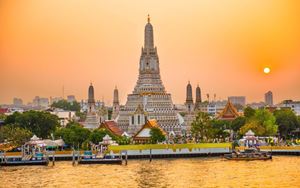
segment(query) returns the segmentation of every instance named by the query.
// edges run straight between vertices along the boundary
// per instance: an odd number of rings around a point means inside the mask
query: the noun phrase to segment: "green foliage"
[[[29,141],[33,134],[30,131],[23,128],[21,128],[16,125],[7,125],[0,127],[0,143],[6,141],[10,142],[11,143],[15,146],[20,146],[24,144],[25,142]]]
[[[108,115],[108,119],[111,120],[112,119],[112,115],[113,111],[112,109],[108,109],[108,113],[107,111]]]
[[[152,127],[154,128],[151,128],[150,133],[150,137],[151,143],[156,144],[154,143],[162,142],[166,140],[166,138],[162,131],[160,131],[162,130],[156,127]]]
[[[5,120],[7,116],[4,114],[0,114],[0,120]]]
[[[75,114],[78,118],[79,116],[80,121],[82,121],[86,119],[86,113],[78,111],[77,110]]]
[[[298,126],[299,128],[299,123],[297,117],[293,111],[289,109],[282,109],[280,110],[276,110],[274,113],[275,118],[276,116],[276,124],[278,125],[278,129],[281,136],[283,136],[286,138],[291,131],[295,130]]]
[[[252,108],[248,106],[248,108],[247,106],[244,110],[244,115],[246,118],[250,118],[254,116],[255,114],[255,110]]]
[[[231,129],[236,132],[243,126],[244,126],[246,122],[246,118],[242,116],[241,116],[239,117],[238,117],[232,121],[231,125]]]
[[[246,124],[240,129],[240,133],[244,135],[247,131],[251,129],[256,135],[261,136],[271,136],[276,134],[277,132],[278,127],[276,124],[276,119],[274,115],[270,112],[267,110],[263,109],[259,109],[257,110],[256,110],[254,115],[251,118],[247,119]]]
[[[228,130],[227,132],[226,129],[229,129],[231,127],[231,123],[229,121],[221,120],[213,119],[215,120],[211,120],[211,124],[212,126],[211,130],[209,130],[211,138],[215,138],[224,140],[225,138],[229,136]]]
[[[113,138],[110,134],[106,129],[94,129],[96,130],[92,131],[89,137],[89,141],[93,142],[94,144],[98,144],[98,143],[103,141],[103,137],[108,134],[109,135]]]
[[[75,111],[79,112],[80,110],[80,103],[76,102],[78,101],[69,102],[66,100],[59,100],[61,101],[54,102],[51,106],[51,107],[63,109],[64,110]]]
[[[197,140],[207,141],[210,137],[211,139],[212,134],[211,129],[212,131],[212,127],[210,119],[209,114],[208,114],[204,112],[199,112],[196,117],[194,121],[192,122],[192,126],[191,130],[192,134],[196,139]]]
[[[28,111],[21,114],[22,113],[15,112],[14,114],[7,116],[6,120],[5,120],[4,124],[14,124],[20,127],[28,130],[39,137],[44,138],[50,137],[48,136],[55,131],[57,126],[59,126],[59,120],[57,116],[53,115],[48,112],[38,111]]]
[[[55,133],[55,137],[58,138],[62,138],[65,142],[67,145],[72,146],[74,145],[76,148],[78,145],[80,146],[88,139],[91,133],[90,130],[87,129],[82,127],[80,124],[72,122],[67,125],[66,128],[62,128],[58,129]]]

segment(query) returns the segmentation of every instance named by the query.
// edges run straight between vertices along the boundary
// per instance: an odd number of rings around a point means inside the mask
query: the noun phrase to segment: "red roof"
[[[8,112],[8,108],[0,108],[0,114],[4,114]]]
[[[119,136],[123,136],[121,135],[125,132],[124,131],[120,129],[115,121],[111,120],[106,120],[108,121],[103,121],[105,122],[101,123],[100,128],[104,128],[111,132],[113,134]]]

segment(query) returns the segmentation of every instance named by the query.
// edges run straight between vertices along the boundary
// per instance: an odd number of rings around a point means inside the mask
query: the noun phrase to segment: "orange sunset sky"
[[[247,102],[263,101],[264,93],[269,90],[273,91],[275,103],[285,99],[300,100],[300,0],[196,0],[192,1],[158,0],[102,0],[0,0],[0,68],[1,72],[0,87],[0,103],[12,103],[12,97],[20,97],[26,103],[32,100],[35,96],[48,97],[62,96],[62,88],[64,84],[65,95],[74,94],[78,100],[87,99],[87,90],[91,80],[95,88],[95,97],[110,104],[115,84],[119,89],[120,101],[124,105],[128,93],[132,92],[138,76],[139,57],[144,40],[144,29],[147,19],[147,14],[151,15],[151,22],[154,28],[154,38],[160,60],[160,67],[162,79],[167,91],[171,93],[174,103],[184,103],[186,83],[190,80],[194,92],[198,82],[205,100],[205,93],[217,94],[217,99],[225,99],[231,95],[242,95],[247,97]],[[268,75],[263,73],[263,67],[270,67],[272,71]]]

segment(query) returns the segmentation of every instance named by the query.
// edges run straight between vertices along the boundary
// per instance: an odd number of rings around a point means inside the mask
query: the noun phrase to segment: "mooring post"
[[[74,167],[75,163],[75,152],[73,147],[72,156],[72,164]]]
[[[81,157],[80,154],[80,150],[78,148],[77,155],[77,165],[78,163],[79,162]]]
[[[4,162],[7,163],[6,152],[5,150],[4,153]]]
[[[126,149],[125,158],[125,165],[127,165],[128,161],[127,163],[128,159],[128,154]]]
[[[54,150],[52,157],[52,166],[55,166],[55,152]]]
[[[152,149],[150,149],[149,161],[151,162],[152,160]]]

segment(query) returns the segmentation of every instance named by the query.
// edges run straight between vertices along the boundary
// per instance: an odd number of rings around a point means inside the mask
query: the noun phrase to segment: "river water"
[[[0,167],[0,187],[101,187],[195,187],[230,187],[234,188],[239,187],[273,187],[300,187],[300,157],[292,156],[275,156],[271,161],[229,161],[219,158],[198,158],[176,159],[154,159],[151,163],[147,160],[129,160],[127,166],[123,165],[84,165],[72,166],[71,161],[61,162],[57,162],[53,168],[50,163],[48,167],[40,166],[10,167]]]

